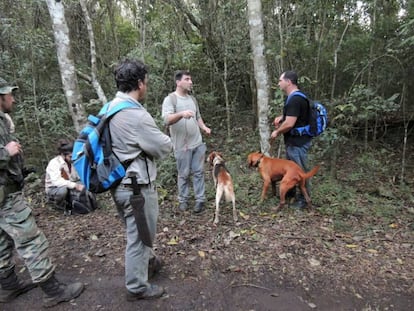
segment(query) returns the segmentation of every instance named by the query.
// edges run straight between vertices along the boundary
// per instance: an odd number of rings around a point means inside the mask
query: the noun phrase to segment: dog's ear
[[[210,153],[207,159],[207,160],[212,166],[215,156],[215,151],[214,151]]]

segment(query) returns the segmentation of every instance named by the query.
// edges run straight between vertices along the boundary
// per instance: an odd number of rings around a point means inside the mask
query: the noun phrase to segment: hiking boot
[[[127,301],[133,301],[143,299],[155,299],[161,297],[165,292],[164,288],[163,287],[151,284],[149,287],[147,287],[145,291],[137,293],[133,293],[128,291],[126,297]]]
[[[30,280],[24,280],[26,281],[19,280],[16,274],[13,269],[6,273],[2,273],[0,277],[0,283],[1,287],[0,292],[0,302],[9,302],[13,300],[20,295],[38,286]]]
[[[148,269],[148,279],[149,279],[153,277],[160,271],[164,263],[163,262],[161,258],[157,257],[154,257],[149,260]]]
[[[196,204],[193,211],[197,214],[202,212],[204,209],[204,202],[196,202]]]
[[[187,202],[180,202],[179,205],[179,210],[183,212],[187,210],[188,210],[188,206]]]
[[[53,274],[49,279],[39,284],[39,285],[45,294],[43,301],[43,307],[51,307],[56,305],[62,302],[67,302],[77,297],[81,294],[84,289],[84,284],[79,282],[72,283],[67,285],[62,283],[57,280]]]
[[[305,209],[306,209],[307,205],[306,201],[300,200],[297,201],[291,205],[292,207],[292,208],[300,210]]]

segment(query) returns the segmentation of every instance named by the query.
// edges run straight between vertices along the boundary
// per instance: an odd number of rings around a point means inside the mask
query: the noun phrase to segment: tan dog
[[[280,196],[280,202],[276,209],[276,211],[284,206],[286,202],[285,198],[288,191],[298,184],[306,200],[308,209],[311,209],[311,200],[307,192],[305,184],[307,179],[308,179],[316,174],[320,167],[319,165],[314,167],[314,168],[306,174],[295,162],[288,160],[268,157],[263,154],[258,152],[248,154],[248,165],[251,167],[258,167],[259,172],[264,182],[261,197],[262,202],[265,198],[269,185],[280,180],[279,190]]]
[[[224,193],[226,202],[232,201],[233,211],[233,219],[235,222],[238,220],[237,213],[235,205],[235,197],[233,184],[231,176],[229,172],[225,166],[225,162],[223,158],[221,153],[214,151],[208,155],[207,160],[213,168],[213,177],[214,183],[216,187],[216,207],[214,220],[214,224],[218,224],[219,220],[219,204],[221,199]]]

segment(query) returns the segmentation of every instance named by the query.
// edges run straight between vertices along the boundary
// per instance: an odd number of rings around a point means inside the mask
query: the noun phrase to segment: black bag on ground
[[[95,194],[91,193],[85,189],[81,192],[72,190],[70,192],[70,199],[69,210],[70,208],[69,214],[87,214],[94,211],[97,207],[96,198]]]

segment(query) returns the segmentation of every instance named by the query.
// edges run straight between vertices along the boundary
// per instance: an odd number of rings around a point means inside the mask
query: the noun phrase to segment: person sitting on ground
[[[85,186],[81,183],[78,175],[72,164],[72,154],[73,144],[71,141],[64,139],[59,139],[57,149],[58,155],[51,160],[50,161],[46,169],[45,184],[45,189],[46,195],[49,201],[54,203],[56,209],[65,211],[65,213],[86,214],[96,209],[96,199],[93,194],[86,190]]]

